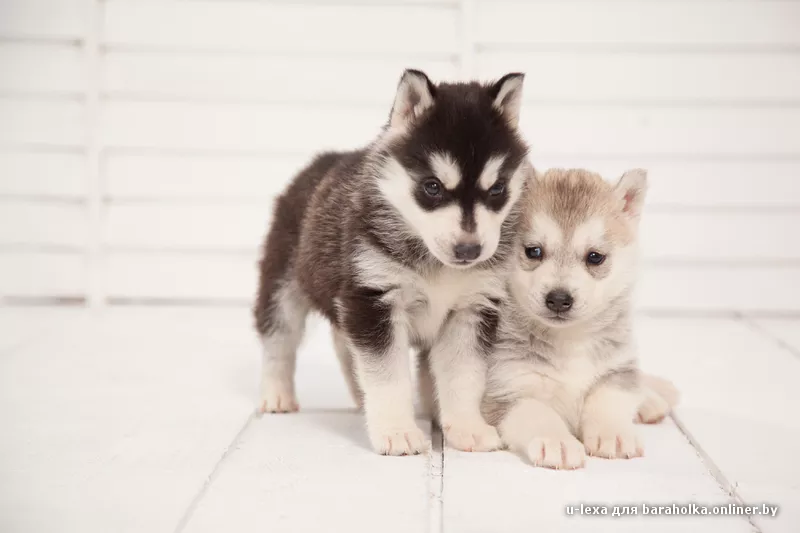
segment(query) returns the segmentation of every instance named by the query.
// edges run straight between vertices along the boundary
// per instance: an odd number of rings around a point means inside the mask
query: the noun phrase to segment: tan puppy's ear
[[[489,92],[493,99],[493,106],[500,111],[512,127],[517,127],[518,125],[522,100],[524,74],[520,73],[509,73],[502,77],[489,88]]]
[[[424,72],[412,69],[406,69],[399,82],[396,95],[390,116],[390,128],[405,127],[434,104],[436,88]]]
[[[619,180],[614,189],[615,193],[620,200],[621,210],[629,217],[634,220],[639,220],[642,211],[647,190],[647,172],[643,169],[634,169],[625,172]]]

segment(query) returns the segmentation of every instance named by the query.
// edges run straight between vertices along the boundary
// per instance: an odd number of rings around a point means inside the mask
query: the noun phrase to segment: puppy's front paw
[[[531,440],[526,449],[527,456],[534,466],[557,469],[575,469],[585,467],[585,446],[572,435],[565,435],[561,437],[538,437]]]
[[[414,455],[430,450],[430,443],[417,425],[413,423],[405,427],[395,427],[369,428],[369,437],[373,447],[377,453],[384,455],[392,455],[396,456],[409,455]]]
[[[446,440],[449,446],[462,451],[479,452],[492,451],[502,448],[502,442],[496,429],[482,421],[478,421],[471,423],[452,423],[443,427]]]
[[[299,406],[291,386],[279,383],[265,383],[262,387],[261,397],[258,408],[260,413],[284,413],[295,412],[299,410]]]
[[[583,441],[586,451],[589,455],[612,459],[625,459],[644,456],[643,447],[635,426],[632,422],[628,425],[612,426],[591,426],[584,430]]]
[[[653,395],[648,395],[639,406],[636,421],[641,423],[650,424],[660,423],[670,412],[670,404],[665,400],[659,396]]]

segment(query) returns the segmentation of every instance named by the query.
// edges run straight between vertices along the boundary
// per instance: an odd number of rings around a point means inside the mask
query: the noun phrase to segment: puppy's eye
[[[543,255],[543,249],[539,246],[526,246],[525,251],[526,257],[537,260],[542,259]]]
[[[606,256],[597,252],[593,251],[587,255],[586,260],[587,264],[595,266],[602,264],[606,260]]]
[[[442,196],[442,186],[439,180],[435,178],[428,178],[423,183],[423,188],[425,192],[428,196],[436,198]]]
[[[488,192],[489,196],[498,196],[502,194],[504,192],[505,188],[505,184],[502,182],[497,181],[490,189],[489,187]]]

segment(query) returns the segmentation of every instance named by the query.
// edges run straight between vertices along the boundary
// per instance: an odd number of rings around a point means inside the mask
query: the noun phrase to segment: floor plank
[[[662,505],[687,503],[722,504],[730,501],[685,438],[671,422],[667,421],[660,426],[643,427],[646,456],[639,459],[616,461],[590,458],[585,469],[573,471],[555,471],[532,467],[508,451],[491,454],[472,454],[446,449],[444,464],[444,532],[460,533],[495,531],[527,533],[534,530],[567,532],[580,531],[683,532],[689,530],[736,532],[752,531],[749,523],[742,517],[664,516],[643,516],[641,504]],[[581,515],[579,510],[569,517],[565,508],[582,504],[607,506],[607,516]],[[636,505],[638,516],[611,517],[614,505]]]
[[[321,531],[401,533],[423,531],[427,523],[429,456],[401,457],[385,457],[375,454],[367,443],[362,416],[354,412],[332,410],[325,412],[308,412],[290,415],[267,415],[253,422],[226,461],[218,477],[198,506],[186,528],[186,533],[230,531],[245,532],[279,531],[283,533]]]
[[[800,318],[784,319],[754,319],[746,318],[746,320],[753,324],[756,328],[760,328],[766,335],[773,338],[796,357],[800,358]]]
[[[800,404],[800,361],[757,329],[742,321],[711,319],[640,320],[640,347],[647,367],[674,380],[684,396],[676,414],[699,445],[711,458],[745,502],[759,504],[766,502],[782,506],[777,518],[754,517],[759,528],[766,533],[795,531],[800,517],[795,509],[800,479],[800,464],[795,458],[800,445],[800,418],[794,416],[793,407]]]
[[[0,531],[49,532],[172,531],[188,505],[232,439],[252,411],[252,400],[241,385],[255,347],[235,326],[243,316],[238,312],[197,313],[154,309],[140,310],[116,310],[97,317],[88,312],[59,332],[5,354],[0,360],[0,423],[5,437],[0,440]]]
[[[422,531],[427,523],[430,455],[411,457],[382,457],[373,452],[367,439],[362,415],[357,412],[347,392],[330,340],[330,330],[325,324],[312,318],[298,358],[297,387],[301,413],[286,415],[265,415],[252,422],[220,469],[218,477],[198,504],[184,531],[188,533],[213,532],[228,530],[244,532],[269,530],[282,532],[337,531],[380,533]],[[419,420],[421,427],[430,430],[430,424]]]

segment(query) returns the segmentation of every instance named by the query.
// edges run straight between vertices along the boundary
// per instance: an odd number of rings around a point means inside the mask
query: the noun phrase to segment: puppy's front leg
[[[355,289],[341,302],[342,324],[349,341],[354,360],[356,373],[363,396],[363,408],[366,418],[368,434],[373,448],[379,453],[386,455],[411,455],[420,453],[430,446],[424,435],[415,422],[413,400],[413,388],[410,374],[409,355],[410,349],[406,327],[395,311],[389,296],[369,289]]]
[[[485,333],[490,330],[493,336],[497,321],[497,311],[484,309],[480,311],[464,310],[455,312],[444,327],[443,332],[430,352],[431,368],[434,378],[439,409],[439,420],[449,445],[460,450],[471,451],[491,451],[501,447],[501,441],[496,430],[483,419],[480,410],[486,384],[486,362],[485,357],[486,345]]]
[[[581,439],[590,455],[608,458],[631,458],[643,455],[643,449],[634,420],[641,397],[638,388],[638,370],[631,369],[616,373],[599,383],[586,397],[581,419]]]
[[[498,425],[503,441],[512,450],[526,457],[536,466],[558,469],[574,469],[583,467],[585,463],[585,455],[584,446],[574,437],[561,417],[548,405],[534,398],[523,398],[515,401]]]

